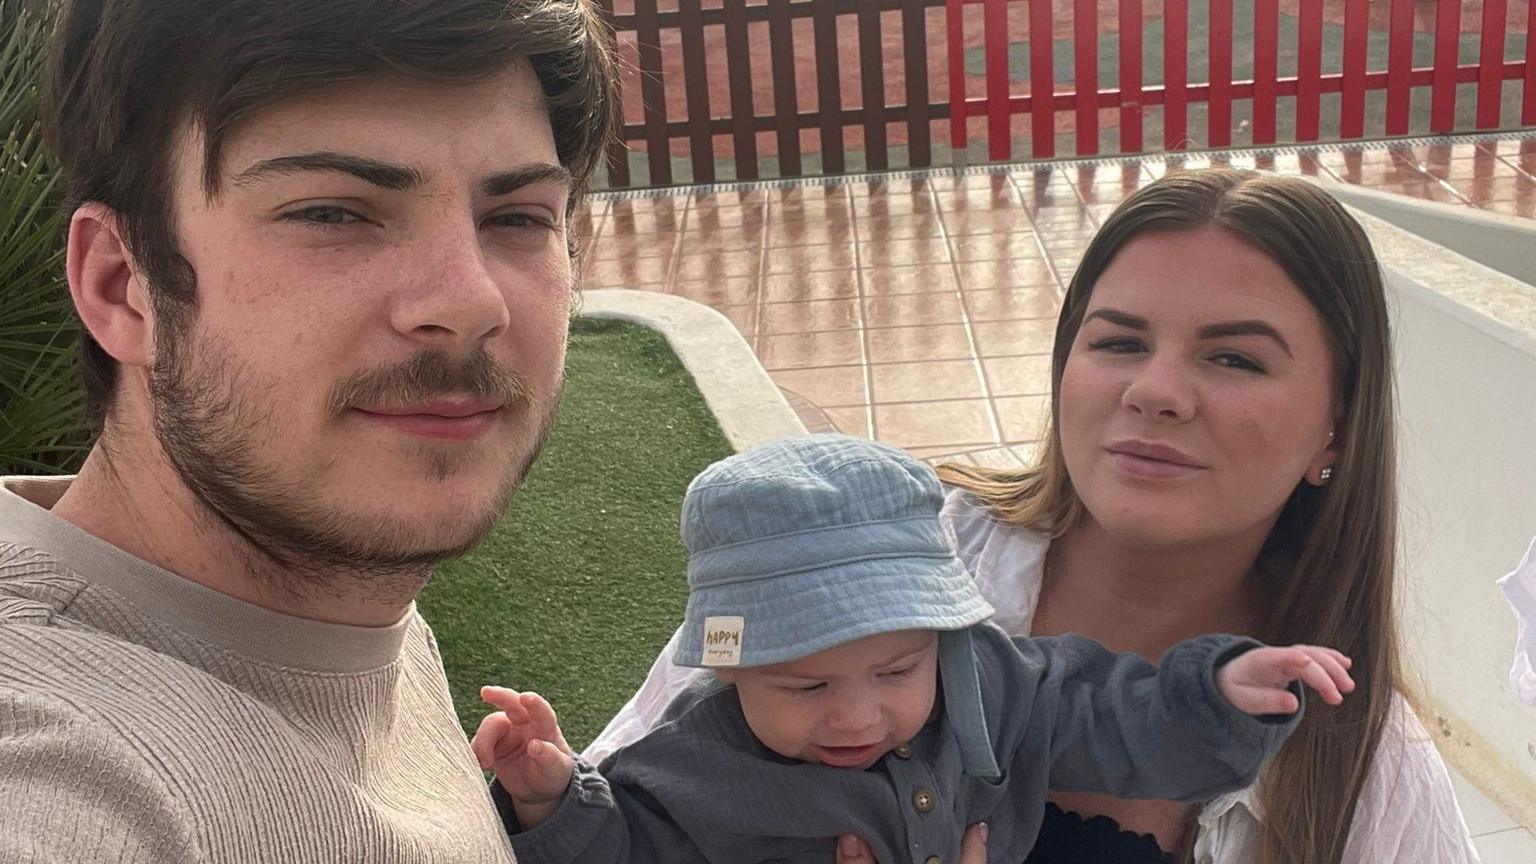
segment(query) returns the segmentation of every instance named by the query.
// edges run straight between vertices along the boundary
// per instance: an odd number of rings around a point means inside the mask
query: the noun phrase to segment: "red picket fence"
[[[1337,139],[1409,135],[1413,92],[1429,91],[1428,131],[1435,134],[1536,125],[1536,4],[1528,0],[1482,0],[1477,63],[1458,63],[1464,2],[1437,0],[1432,23],[1433,57],[1429,66],[1414,66],[1414,34],[1430,25],[1422,14],[1416,27],[1416,0],[1391,0],[1374,29],[1388,41],[1385,68],[1368,69],[1372,0],[1286,0],[1296,19],[1295,73],[1280,77],[1281,0],[1209,0],[1196,6],[1207,14],[1207,81],[1190,82],[1190,0],[1161,0],[1163,80],[1154,86],[1143,83],[1143,43],[1151,13],[1137,0],[1059,0],[600,0],[638,85],[625,88],[626,123],[608,158],[609,187],[674,185],[674,156],[688,164],[687,182],[712,183],[722,178],[757,179],[771,158],[776,176],[802,176],[813,152],[823,174],[843,174],[853,153],[859,170],[930,166],[938,148],[942,161],[970,161],[968,119],[985,118],[986,160],[1056,158],[1061,133],[1076,156],[1099,155],[1103,116],[1119,125],[1118,153],[1144,151],[1144,119],[1155,110],[1162,120],[1162,150],[1189,147],[1191,107],[1204,103],[1206,148],[1234,146],[1233,105],[1248,103],[1252,125],[1238,145],[1277,145],[1282,97],[1294,101],[1293,132],[1284,143],[1317,141],[1321,135],[1323,94],[1339,93]],[[1234,76],[1234,2],[1252,4],[1252,77]],[[1022,92],[1016,92],[1009,68],[1010,16],[1024,16],[1030,60]],[[1100,33],[1110,24],[1119,29],[1118,81],[1099,82]],[[1057,83],[1052,49],[1069,8],[1073,80]],[[1342,69],[1323,72],[1325,14],[1342,23]],[[1474,124],[1457,128],[1457,85],[1476,84]],[[1384,92],[1385,128],[1366,130],[1366,94]],[[966,59],[979,51],[984,63],[984,93],[968,93]],[[1505,81],[1522,82],[1518,118],[1500,115]],[[1028,116],[1029,150],[1015,155],[1012,129],[1016,115]],[[1505,37],[1509,30],[1527,36],[1523,59],[1505,59]],[[645,181],[632,176],[629,144],[644,150]],[[1527,4],[1526,21],[1509,25],[1511,2]],[[904,164],[892,166],[893,137],[906,146]],[[844,91],[857,89],[858,105],[847,105]],[[948,142],[932,133],[947,120]]]

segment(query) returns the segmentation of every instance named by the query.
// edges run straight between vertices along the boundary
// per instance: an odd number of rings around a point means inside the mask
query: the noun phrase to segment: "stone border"
[[[806,429],[737,329],[726,317],[709,306],[678,296],[638,290],[614,289],[583,290],[578,312],[581,316],[628,321],[661,333],[692,376],[731,446],[738,451],[778,438],[806,433]]]
[[[1336,198],[1349,207],[1369,213],[1423,239],[1512,277],[1528,286],[1536,285],[1536,220],[1454,204],[1431,201],[1355,185],[1323,180],[1319,182]],[[1478,304],[1463,296],[1463,302]]]

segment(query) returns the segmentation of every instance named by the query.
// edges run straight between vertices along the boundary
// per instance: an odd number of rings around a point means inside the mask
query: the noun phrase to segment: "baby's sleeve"
[[[1293,730],[1302,713],[1255,717],[1238,710],[1221,693],[1214,678],[1217,668],[1260,643],[1241,637],[1212,635],[1181,642],[1165,654],[1159,667],[1134,654],[1117,654],[1078,635],[1016,641],[1023,648],[1038,651],[1043,670],[1034,708],[1050,726],[1049,785],[1054,789],[1096,792],[1131,798],[1153,798],[1197,802],[1252,783],[1263,763]]]

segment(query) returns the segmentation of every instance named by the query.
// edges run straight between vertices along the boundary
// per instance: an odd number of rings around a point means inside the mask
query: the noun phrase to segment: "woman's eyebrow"
[[[1263,321],[1255,319],[1215,323],[1200,327],[1197,331],[1197,336],[1202,339],[1212,339],[1244,335],[1257,335],[1267,337],[1276,342],[1288,356],[1294,356],[1288,343],[1274,327]]]
[[[1116,309],[1108,307],[1101,307],[1087,314],[1084,319],[1084,323],[1096,319],[1101,319],[1115,325],[1137,330],[1148,330],[1151,326],[1146,318]]]

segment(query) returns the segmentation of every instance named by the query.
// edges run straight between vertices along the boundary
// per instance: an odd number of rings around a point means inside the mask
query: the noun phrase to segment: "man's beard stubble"
[[[548,438],[559,388],[543,403],[517,373],[500,365],[483,347],[460,361],[439,350],[425,350],[400,363],[359,373],[336,385],[327,403],[327,417],[337,418],[354,407],[400,407],[452,394],[501,402],[504,411],[543,413],[531,449],[507,471],[491,507],[462,517],[472,522],[451,544],[417,539],[400,527],[319,505],[315,487],[285,480],[258,456],[275,435],[282,397],[256,401],[260,385],[205,341],[193,348],[194,312],[187,310],[158,317],[155,360],[149,377],[156,438],[179,477],[213,516],[238,534],[252,550],[252,571],[270,575],[268,580],[297,597],[355,595],[360,588],[379,600],[411,599],[426,584],[436,563],[462,554],[480,542],[493,527]],[[432,482],[444,482],[463,466],[463,454],[423,449]]]

